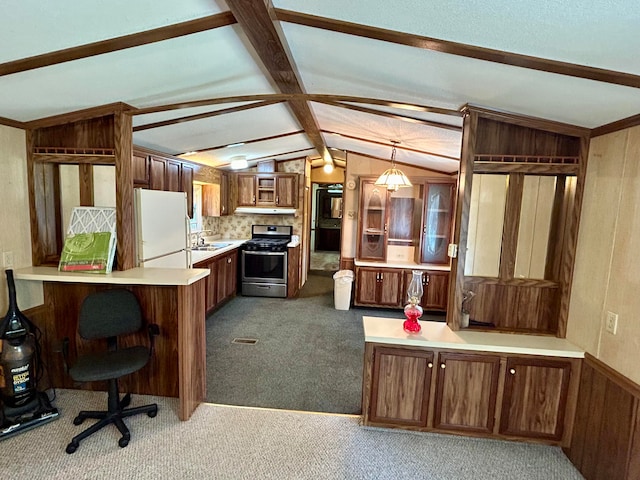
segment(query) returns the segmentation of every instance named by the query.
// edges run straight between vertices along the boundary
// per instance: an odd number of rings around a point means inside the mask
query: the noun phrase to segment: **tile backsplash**
[[[251,238],[251,226],[256,224],[265,225],[289,225],[293,226],[293,234],[301,235],[302,227],[302,218],[289,215],[232,215],[223,217],[205,217],[203,220],[203,228],[210,231],[215,235],[220,235],[220,238],[227,239],[232,239]]]

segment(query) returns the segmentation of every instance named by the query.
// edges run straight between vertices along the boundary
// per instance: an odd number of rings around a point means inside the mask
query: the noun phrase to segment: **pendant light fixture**
[[[391,141],[392,145],[391,162],[391,167],[382,173],[375,183],[375,185],[384,186],[390,191],[396,191],[401,187],[411,187],[412,184],[403,172],[396,168],[395,160],[396,152],[396,145],[400,142],[396,141]]]

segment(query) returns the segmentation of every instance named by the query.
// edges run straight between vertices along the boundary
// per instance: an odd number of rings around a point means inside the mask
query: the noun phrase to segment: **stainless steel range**
[[[252,238],[244,244],[241,255],[241,293],[245,296],[279,297],[286,298],[287,294],[287,276],[288,270],[287,245],[291,240],[293,226],[252,225]]]

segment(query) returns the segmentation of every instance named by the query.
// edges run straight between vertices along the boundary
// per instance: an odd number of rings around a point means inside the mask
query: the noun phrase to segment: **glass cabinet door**
[[[425,190],[425,194],[423,218],[423,227],[421,247],[421,263],[437,264],[445,264],[449,263],[448,251],[448,246],[450,242],[451,230],[451,220],[453,208],[453,196],[454,184],[450,183],[427,183]]]
[[[359,250],[359,259],[376,260],[386,260],[387,212],[387,189],[383,187],[377,186],[372,182],[363,181],[361,187],[361,216],[359,240],[358,244]]]

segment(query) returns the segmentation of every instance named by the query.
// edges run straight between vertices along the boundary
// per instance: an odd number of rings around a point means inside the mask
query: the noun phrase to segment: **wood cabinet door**
[[[562,439],[564,428],[565,409],[567,401],[572,365],[570,361],[563,360],[513,357],[507,359],[507,363],[500,429],[501,434],[522,437],[556,440]]]
[[[278,175],[276,178],[276,192],[275,205],[279,207],[295,207],[297,203],[297,175],[293,174],[289,174],[285,175]]]
[[[181,187],[180,191],[186,192],[187,198],[187,208],[189,217],[193,219],[193,185],[194,169],[190,165],[182,164],[181,177]]]
[[[425,280],[426,278],[422,305],[425,310],[435,310],[446,311],[447,308],[448,296],[449,272],[429,271],[424,274]]]
[[[369,405],[368,421],[375,423],[426,427],[427,421],[429,399],[433,362],[433,352],[395,348],[375,347],[373,357],[373,368],[371,392],[371,397]]]
[[[374,185],[374,181],[362,181],[360,192],[360,209],[358,227],[357,254],[357,259],[368,260],[379,260],[384,261],[386,258],[388,225],[387,210],[387,189],[379,186]]]
[[[217,259],[216,263],[217,275],[217,296],[216,303],[219,304],[231,297],[236,293],[237,269],[237,251],[233,251]]]
[[[166,163],[164,159],[153,156],[150,156],[149,161],[149,188],[156,190],[165,190],[166,182]]]
[[[203,184],[202,187],[202,216],[220,216],[220,185],[214,184]]]
[[[256,184],[254,175],[238,174],[237,179],[238,184],[237,203],[238,206],[254,206],[256,203]]]
[[[230,210],[229,201],[229,177],[227,173],[221,171],[220,178],[220,215],[223,216],[229,215],[229,208]]]
[[[448,247],[450,242],[454,201],[454,183],[427,182],[425,186],[424,208],[422,216],[422,233],[420,245],[420,263],[443,264],[449,264]]]
[[[143,153],[139,153],[134,151],[132,157],[132,174],[134,187],[149,187],[149,157]]]
[[[403,270],[395,269],[380,269],[379,284],[380,282],[378,304],[386,306],[403,306]]]
[[[361,267],[356,268],[356,284],[355,303],[366,305],[376,305],[378,301],[378,294],[377,294],[379,283],[378,281],[379,277],[379,271],[377,268]]]
[[[493,432],[494,425],[497,393],[500,368],[500,356],[444,352],[439,354],[434,413],[434,428],[449,430],[469,432],[479,432],[489,434]]]
[[[216,283],[217,279],[216,270],[216,264],[215,260],[209,260],[204,260],[193,265],[194,268],[206,268],[210,269],[210,275],[205,278],[205,312],[207,312],[216,306],[216,292],[217,288]]]
[[[166,175],[165,190],[169,191],[173,191],[177,192],[182,191],[181,172],[181,163],[169,160],[166,160]]]

